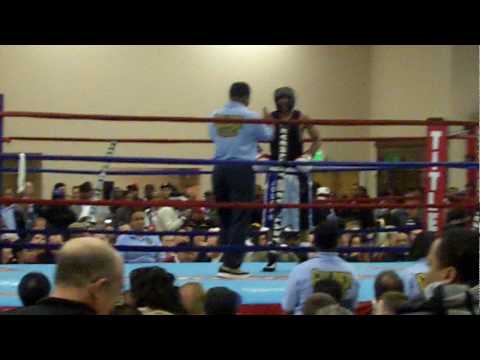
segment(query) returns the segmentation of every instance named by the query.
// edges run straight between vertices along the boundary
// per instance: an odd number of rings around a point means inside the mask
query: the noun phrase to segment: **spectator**
[[[306,300],[303,311],[303,315],[353,315],[351,311],[341,306],[331,295],[325,293],[316,293],[311,296]]]
[[[198,252],[188,251],[181,251],[174,253],[172,262],[179,263],[190,263],[197,262],[199,257],[199,256]],[[182,242],[178,242],[176,246],[180,248],[187,248],[192,246],[191,242],[187,242],[181,241]]]
[[[116,243],[116,245],[123,246],[127,245],[130,246],[163,246],[158,236],[146,235],[137,235],[123,234],[118,236]],[[164,257],[164,254],[157,252],[123,252],[124,258],[126,263],[152,263],[162,261]],[[129,224],[131,231],[144,232],[145,216],[143,211],[136,211],[131,216]]]
[[[212,208],[206,208],[205,211],[205,219],[209,227],[217,227],[220,225],[219,220],[218,209]],[[204,201],[209,202],[215,202],[215,196],[213,192],[212,191],[208,191],[204,193]]]
[[[443,237],[435,240],[429,250],[428,259],[429,270],[425,275],[425,283],[424,296],[410,301],[399,309],[398,313],[405,314],[449,314],[479,314],[479,292],[478,288],[479,278],[479,234],[475,231],[459,228],[445,231]]]
[[[106,315],[111,313],[115,303],[121,294],[123,279],[123,262],[121,256],[113,249],[99,239],[91,238],[81,238],[72,240],[65,244],[58,254],[55,275],[55,288],[50,297],[40,301],[35,305],[12,311],[11,314],[24,315]]]
[[[322,293],[330,295],[336,302],[336,303],[340,303],[342,300],[342,288],[341,284],[337,281],[336,280],[327,278],[327,279],[320,280],[315,283],[314,288],[314,293]]]
[[[114,219],[114,226],[119,227],[123,225],[128,224],[132,215],[136,211],[143,211],[143,209],[137,208],[133,208],[129,206],[122,206],[117,208],[115,212]],[[138,200],[138,190],[136,191],[130,187],[130,191],[126,191],[125,200],[131,201]]]
[[[83,222],[75,222],[71,224],[70,224],[67,230],[68,238],[70,240],[76,238],[87,237],[90,235],[88,231],[91,227],[89,223]]]
[[[181,304],[178,289],[174,286],[175,278],[172,274],[159,267],[152,267],[140,268],[135,270],[130,273],[131,293],[136,306],[141,313],[145,315],[168,315],[183,314],[184,310]]]
[[[32,204],[17,204],[16,206],[17,210],[21,213],[23,220],[25,223],[25,229],[30,230],[35,219],[37,217],[40,210],[41,206]],[[32,182],[29,181],[25,183],[25,187],[24,192],[18,195],[23,199],[32,199],[34,196],[34,188]]]
[[[146,184],[144,188],[144,199],[150,201],[154,199],[155,192],[155,188],[153,184]]]
[[[30,272],[22,277],[18,286],[18,294],[22,302],[23,306],[29,306],[34,305],[40,300],[46,298],[50,294],[51,286],[49,279],[45,275],[41,273],[35,272]]]
[[[413,265],[406,269],[401,273],[402,275],[405,287],[405,292],[409,299],[413,299],[422,296],[424,287],[425,275],[428,270],[427,257],[430,248],[435,238],[435,234],[432,232],[422,232],[415,237],[415,238],[410,251],[409,260],[415,262]]]
[[[331,305],[338,304],[338,303],[331,295],[324,293],[315,293],[308,298],[307,298],[303,307],[303,315],[315,315],[316,312],[323,307]]]
[[[241,299],[240,295],[236,292],[225,287],[213,287],[208,290],[206,294],[205,309],[206,315],[236,315],[238,311],[241,304]]]
[[[116,305],[112,311],[111,315],[137,315],[143,315],[137,308],[130,306],[126,304],[122,304],[122,305]]]
[[[402,280],[398,274],[394,271],[390,270],[386,270],[381,272],[376,276],[374,284],[374,295],[375,299],[372,303],[372,310],[373,314],[378,314],[378,304],[381,298],[384,293],[393,291],[403,293],[404,291],[404,284]]]
[[[68,206],[62,205],[53,205],[51,206],[47,206],[42,208],[40,214],[48,221],[49,227],[57,231],[64,232],[67,230],[68,226],[75,222],[77,219],[75,212]],[[52,200],[64,200],[66,196],[65,191],[66,188],[64,183],[57,183],[54,187],[52,194]]]
[[[314,225],[316,226],[326,221],[331,221],[333,222],[339,220],[334,209],[318,208],[313,208],[312,211],[312,220]],[[326,187],[318,187],[316,190],[316,201],[317,203],[326,201],[331,197],[331,193],[330,188]]]
[[[132,184],[127,186],[127,194],[131,200],[136,201],[140,200],[139,193],[139,188],[137,184]]]
[[[164,206],[155,211],[154,218],[155,224],[157,231],[177,231],[183,226],[186,221],[187,217],[180,214],[175,208],[168,206]],[[160,192],[156,195],[158,200],[168,200],[171,193],[171,187],[167,185],[162,185]]]
[[[76,215],[79,222],[102,223],[111,216],[110,213],[109,208],[105,206],[78,205],[72,207],[72,209]],[[79,200],[94,200],[94,188],[90,182],[85,182],[79,186]]]
[[[16,231],[16,238],[21,237],[24,235],[26,225],[24,219],[22,212],[19,210],[15,204],[5,205],[1,204],[0,207],[0,216],[5,229],[10,230]],[[10,188],[5,189],[3,197],[11,199],[15,197],[13,190]]]
[[[395,315],[399,308],[407,302],[408,300],[407,296],[404,293],[396,291],[386,291],[380,298],[378,302],[377,310],[375,315]]]
[[[210,259],[210,262],[221,262],[222,256],[223,258],[223,253],[221,252],[209,252],[205,255]],[[218,247],[219,245],[219,236],[217,235],[211,235],[207,237],[207,246],[212,247]],[[218,233],[220,232],[220,228],[211,228],[207,231],[210,232],[214,233]]]
[[[341,316],[349,315],[353,315],[353,313],[349,310],[343,307],[338,304],[335,304],[331,305],[325,306],[319,309],[315,314],[316,315],[343,315]]]
[[[446,223],[444,229],[445,230],[447,230],[453,228],[464,228],[470,223],[472,219],[464,208],[455,208],[450,210],[447,214]]]
[[[342,300],[348,308],[352,309],[355,307],[358,296],[359,284],[354,275],[354,270],[352,266],[337,255],[336,251],[338,238],[338,229],[336,225],[328,222],[318,226],[315,232],[315,246],[319,251],[318,256],[302,263],[294,267],[290,273],[288,278],[286,291],[282,306],[285,311],[289,313],[301,314],[306,299],[313,294],[313,289],[317,281],[327,278],[332,278],[338,281],[342,286]]]
[[[196,282],[192,282],[182,285],[179,290],[181,300],[184,310],[190,315],[205,315],[205,299],[206,297],[205,292],[201,284]]]
[[[72,188],[71,195],[71,199],[74,200],[78,200],[80,197],[80,187],[78,186],[73,186]]]

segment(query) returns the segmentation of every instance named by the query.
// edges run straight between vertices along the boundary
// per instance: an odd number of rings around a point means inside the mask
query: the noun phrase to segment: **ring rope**
[[[194,252],[240,252],[280,251],[287,252],[319,252],[315,247],[299,247],[277,246],[252,246],[230,245],[217,246],[213,247],[209,246],[176,246],[172,247],[158,246],[143,246],[121,245],[112,246],[119,251],[126,252]],[[335,250],[340,253],[365,252],[390,253],[404,253],[409,251],[410,247],[339,247]],[[34,249],[57,250],[61,248],[61,245],[53,244],[35,244],[27,243],[23,244],[5,243],[0,243],[0,248],[25,249]]]
[[[394,162],[383,162],[321,161],[304,161],[300,162],[294,161],[261,161],[227,160],[187,159],[175,158],[113,157],[99,156],[49,155],[27,154],[27,160],[60,161],[102,162],[123,163],[148,164],[166,164],[189,165],[205,165],[228,164],[272,166],[283,166],[292,167],[299,166],[303,167],[308,166],[317,166],[326,168],[332,166],[356,166],[379,167],[379,169],[417,169],[433,167],[462,168],[480,168],[479,162],[402,162],[398,163]],[[17,154],[0,154],[0,159],[7,160],[17,160]]]
[[[93,138],[71,137],[40,137],[18,136],[0,138],[0,142],[5,142],[9,143],[13,141],[55,141],[78,142],[109,142],[116,141],[119,143],[141,143],[164,144],[210,144],[213,142],[208,139],[158,139],[136,138]],[[416,137],[334,137],[326,137],[321,139],[322,142],[395,142],[418,141],[427,141],[429,137],[421,136]],[[446,138],[453,140],[466,140],[476,137],[472,135],[450,135]],[[310,143],[315,140],[305,138],[304,143]],[[270,143],[267,141],[260,141],[260,143]]]
[[[315,208],[350,209],[375,209],[379,208],[392,209],[439,208],[452,208],[460,206],[467,208],[478,208],[478,202],[467,202],[448,204],[438,204],[434,205],[422,204],[375,203],[360,203],[354,204],[325,201],[310,203],[296,203],[266,204],[251,202],[217,202],[195,201],[163,200],[143,200],[139,201],[125,200],[60,200],[7,198],[1,197],[0,204],[23,204],[54,205],[62,205],[66,206],[75,205],[112,206],[122,206],[136,208],[168,206],[181,209],[190,208],[221,208],[230,209],[234,208],[249,209],[288,208],[308,209]]]
[[[397,126],[401,125],[408,126],[428,126],[433,124],[437,125],[454,126],[475,126],[475,123],[471,121],[425,120],[369,120],[341,119],[325,120],[315,119],[288,121],[260,119],[250,119],[246,120],[242,119],[222,118],[189,117],[141,116],[85,114],[40,112],[0,111],[0,117],[19,117],[37,119],[85,120],[106,121],[143,122],[143,121],[193,123],[205,123],[254,124],[292,124],[290,123],[330,126]]]

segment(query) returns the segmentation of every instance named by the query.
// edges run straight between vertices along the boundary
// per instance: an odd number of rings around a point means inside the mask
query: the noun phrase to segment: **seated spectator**
[[[205,300],[206,296],[203,287],[200,283],[191,282],[185,284],[180,287],[179,291],[182,304],[187,314],[192,315],[205,315]]]
[[[464,208],[455,208],[448,211],[447,216],[446,223],[444,229],[445,230],[447,230],[453,228],[464,228],[472,221],[471,217]]]
[[[342,300],[343,295],[342,291],[342,287],[340,283],[334,279],[330,279],[326,279],[320,280],[315,283],[314,288],[314,293],[322,293],[330,295],[336,302],[336,303],[340,303]]]
[[[350,310],[343,307],[338,304],[335,304],[331,305],[325,306],[319,309],[315,314],[316,315],[344,315],[342,316],[349,315],[353,315],[353,314]]]
[[[317,311],[323,307],[331,305],[338,304],[338,303],[331,295],[324,293],[315,293],[308,298],[307,298],[304,304],[303,309],[303,315],[315,315]]]
[[[135,235],[123,234],[118,236],[116,241],[116,245],[121,246],[163,246],[158,236],[146,235]],[[128,252],[122,252],[126,263],[151,263],[163,261],[164,254],[157,252]],[[143,211],[136,211],[131,216],[129,224],[131,231],[144,232],[145,216]]]
[[[413,299],[422,296],[424,287],[425,275],[429,268],[427,262],[427,256],[430,248],[435,238],[435,234],[432,232],[422,232],[416,236],[410,250],[409,260],[415,262],[413,265],[401,272],[401,273],[405,287],[405,292],[409,299]]]
[[[223,252],[209,252],[205,255],[210,259],[210,262],[221,262],[223,256]],[[217,247],[220,245],[219,242],[219,236],[217,235],[211,235],[207,237],[207,246],[213,247]],[[218,233],[220,232],[220,228],[211,228],[207,231],[209,232]]]
[[[404,293],[396,291],[386,291],[380,298],[378,302],[377,310],[375,315],[395,315],[399,308],[407,302],[408,300],[407,296]]]
[[[99,239],[91,238],[79,238],[67,242],[60,251],[57,257],[57,263],[55,273],[55,287],[50,297],[40,301],[35,305],[16,310],[9,313],[17,315],[109,315],[121,293],[123,282],[123,262],[119,253]]]
[[[145,315],[166,315],[183,314],[184,310],[181,304],[178,290],[175,286],[175,277],[162,268],[156,266],[154,267],[138,268],[130,273],[131,294],[135,304],[139,311]]]
[[[318,226],[315,232],[315,246],[319,251],[318,256],[295,266],[290,273],[288,277],[287,286],[284,298],[282,304],[283,310],[289,313],[301,314],[306,299],[313,294],[313,289],[317,281],[328,278],[332,278],[338,281],[342,286],[342,300],[351,310],[355,307],[358,297],[359,283],[354,274],[354,270],[351,264],[339,257],[336,251],[338,240],[338,227],[334,224],[326,222]]]
[[[90,234],[88,231],[91,227],[90,223],[86,222],[77,222],[70,224],[67,230],[68,238],[70,240],[76,238],[88,237]]]
[[[206,294],[205,307],[205,311],[206,315],[235,315],[238,313],[241,302],[241,296],[236,292],[225,287],[213,287],[208,290]]]
[[[79,186],[73,186],[71,192],[70,199],[74,200],[78,200],[80,197],[80,191]]]
[[[156,229],[158,231],[176,231],[180,229],[185,223],[187,219],[187,216],[182,214],[174,208],[169,206],[163,206],[158,209],[155,213],[153,218],[154,218]],[[170,186],[166,185],[162,185],[160,188],[160,192],[156,195],[156,200],[168,200],[172,190]]]
[[[204,209],[205,213],[205,220],[209,227],[218,227],[220,224],[218,212],[218,209],[210,208]],[[209,202],[215,202],[215,196],[213,192],[212,191],[208,191],[204,193],[204,201]]]
[[[82,222],[88,222],[92,224],[99,224],[103,223],[106,219],[111,217],[110,210],[107,206],[95,206],[93,210],[91,205],[75,205],[71,207],[77,218],[77,221]],[[79,200],[95,200],[95,192],[93,187],[90,182],[85,182],[79,186]]]
[[[75,213],[69,206],[63,205],[53,205],[47,206],[41,208],[40,215],[42,216],[48,221],[49,227],[57,231],[63,232],[67,230],[68,226],[76,221],[77,217]],[[64,200],[66,197],[66,187],[64,183],[57,183],[54,187],[52,194],[52,200]]]
[[[23,237],[25,230],[26,225],[24,217],[22,212],[18,208],[15,204],[5,205],[1,204],[0,207],[0,218],[2,221],[3,228],[7,230],[13,230],[17,232],[11,235],[16,235],[18,240],[18,236]],[[6,198],[14,198],[15,194],[11,188],[5,189],[3,197]]]
[[[51,286],[49,279],[45,275],[41,273],[34,272],[30,272],[22,277],[18,286],[18,294],[22,302],[23,306],[29,306],[34,305],[40,300],[46,298],[50,294]]]
[[[390,270],[386,270],[381,272],[376,276],[374,284],[374,300],[372,303],[372,313],[377,315],[379,311],[378,308],[378,304],[380,299],[384,293],[393,291],[396,292],[404,293],[404,284],[401,278],[395,271]]]
[[[174,262],[179,263],[190,263],[197,262],[199,258],[199,254],[198,252],[188,251],[180,251],[175,253],[174,258]],[[192,246],[192,243],[181,242],[177,244],[177,247],[183,248],[187,248]]]
[[[155,191],[155,186],[152,184],[146,184],[144,187],[144,199],[150,201],[154,199]]]
[[[435,315],[446,314],[450,315],[463,314],[479,314],[479,291],[478,287],[479,281],[479,235],[477,231],[458,228],[447,230],[441,238],[435,240],[429,250],[428,259],[429,270],[425,275],[425,287],[423,297],[411,300],[397,311],[401,314],[416,314]]]
[[[111,315],[117,316],[115,315],[143,315],[141,311],[140,311],[136,308],[128,305],[126,304],[121,304],[123,305],[118,305],[113,308]]]

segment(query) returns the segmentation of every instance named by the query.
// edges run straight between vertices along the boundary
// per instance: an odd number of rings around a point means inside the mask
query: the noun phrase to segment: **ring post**
[[[465,161],[470,162],[479,162],[479,146],[478,142],[479,128],[477,123],[473,123],[472,126],[467,126],[468,134],[469,136],[466,142],[466,157]],[[470,197],[478,197],[478,169],[469,169],[467,172],[467,184],[472,185],[472,191],[467,195]]]
[[[2,140],[4,135],[4,131],[3,126],[4,128],[3,116],[0,114],[0,137]],[[0,93],[0,113],[2,112],[4,111],[4,95]],[[3,193],[3,171],[0,175],[0,189],[2,195]],[[3,141],[4,140],[0,141],[0,155],[3,154]],[[0,168],[3,168],[3,163],[4,165],[3,159],[0,159]]]
[[[427,148],[426,161],[431,162],[447,162],[447,134],[448,126],[445,125],[442,118],[430,118],[426,121],[433,121],[427,127]],[[430,167],[425,170],[425,199],[426,205],[443,205],[446,188],[447,167]],[[426,208],[424,215],[424,223],[427,231],[431,231],[436,233],[440,233],[445,221],[445,208]]]

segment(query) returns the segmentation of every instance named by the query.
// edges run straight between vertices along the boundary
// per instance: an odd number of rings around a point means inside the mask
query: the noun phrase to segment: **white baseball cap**
[[[316,192],[317,197],[318,196],[321,196],[330,195],[330,189],[327,187],[319,187]]]

